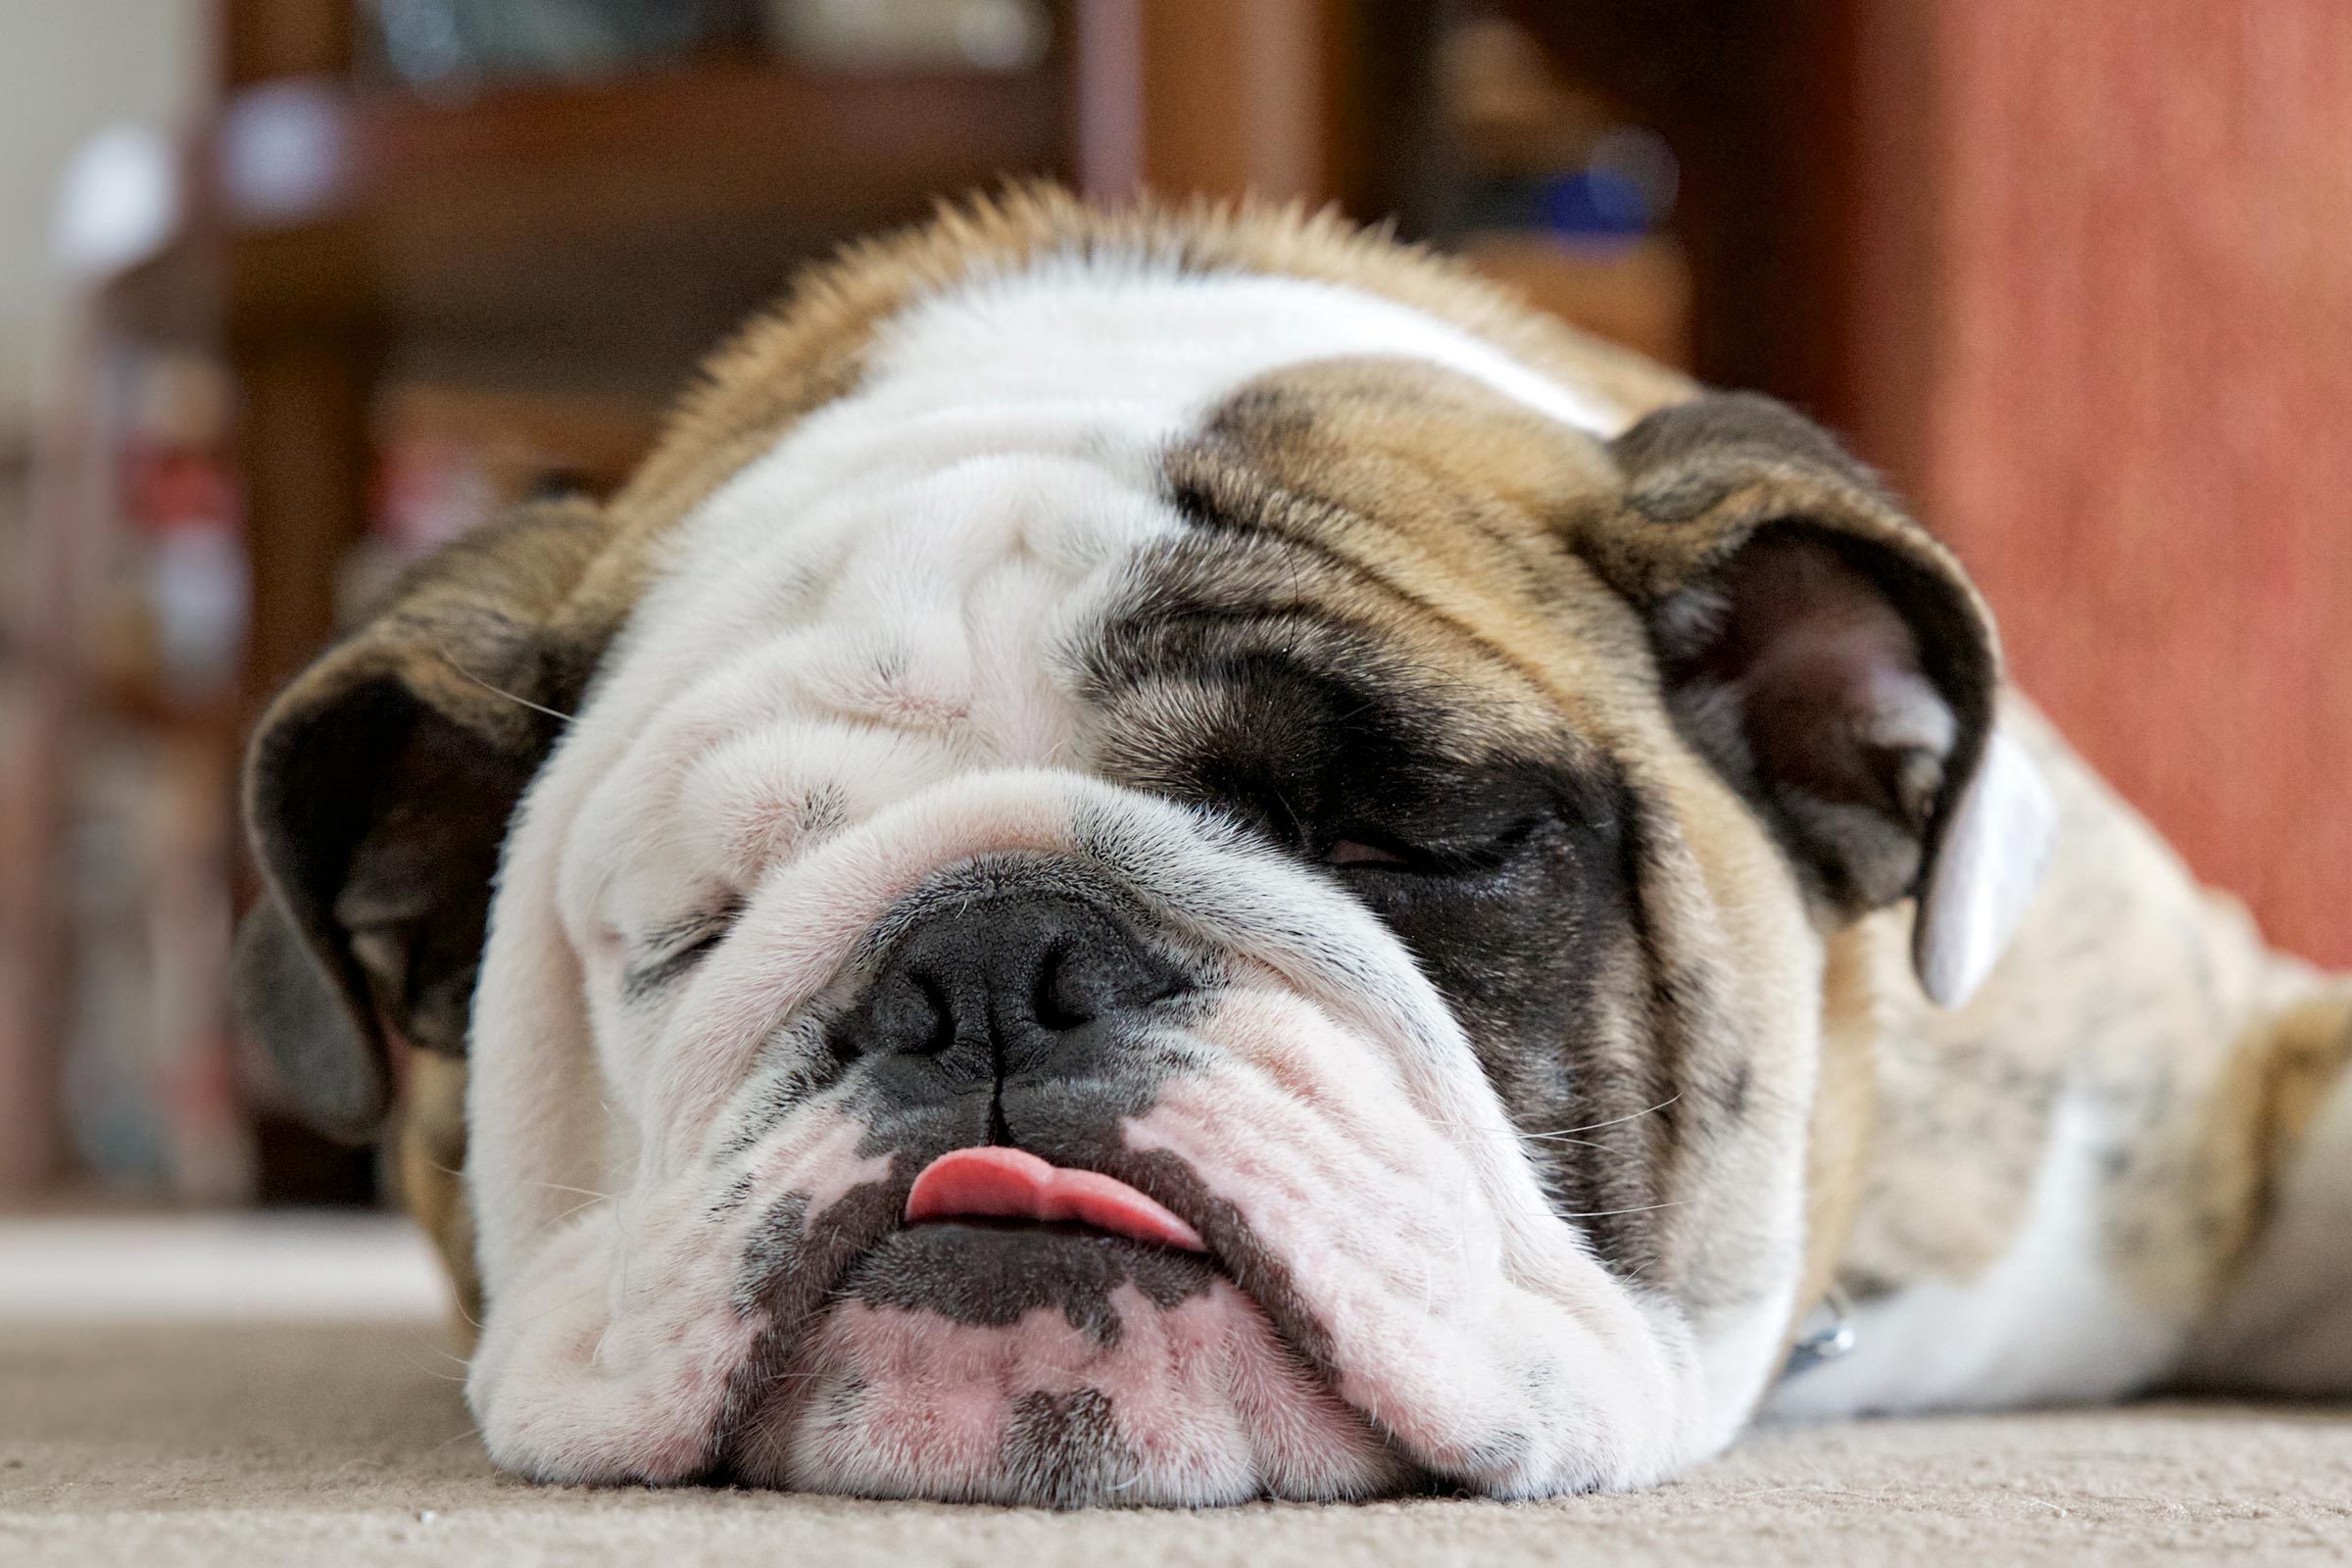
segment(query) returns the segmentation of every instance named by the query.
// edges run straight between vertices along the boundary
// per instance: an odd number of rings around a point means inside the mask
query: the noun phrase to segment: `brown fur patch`
[[[463,1184],[466,1145],[466,1065],[463,1060],[423,1052],[411,1056],[397,1144],[397,1176],[402,1201],[435,1246],[453,1285],[464,1349],[471,1351],[483,1307],[470,1208]]]
[[[2325,1101],[2352,1070],[2352,995],[2332,994],[2311,999],[2287,1009],[2267,1034],[2265,1110],[2259,1121],[2267,1129],[2260,1141],[2273,1151],[2290,1150],[2304,1135]]]
[[[1806,1312],[1836,1285],[1860,1206],[1874,1122],[1873,1102],[1877,1090],[1876,1047],[1884,1031],[1884,1000],[1908,986],[1899,944],[1886,939],[1881,920],[1841,934],[1828,945],[1823,981],[1823,1020],[1819,1073],[1806,1135],[1807,1203],[1804,1268],[1796,1298],[1798,1309],[1788,1328],[1792,1337]]]

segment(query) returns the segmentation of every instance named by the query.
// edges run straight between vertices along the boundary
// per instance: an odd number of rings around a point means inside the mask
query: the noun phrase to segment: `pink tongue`
[[[999,1146],[956,1150],[937,1158],[917,1176],[908,1196],[905,1215],[906,1223],[964,1216],[1023,1218],[1042,1221],[1073,1221],[1129,1238],[1196,1251],[1207,1250],[1197,1231],[1162,1205],[1125,1183],[1100,1173],[1060,1168],[1022,1151]]]

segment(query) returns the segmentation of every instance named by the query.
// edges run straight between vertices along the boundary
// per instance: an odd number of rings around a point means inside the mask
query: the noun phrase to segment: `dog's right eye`
[[[1433,878],[1467,877],[1497,870],[1509,863],[1518,850],[1551,817],[1548,811],[1532,811],[1499,827],[1481,820],[1446,824],[1446,832],[1431,831],[1425,838],[1392,834],[1344,834],[1331,840],[1321,854],[1322,864],[1337,869]]]
[[[723,908],[690,917],[655,931],[642,945],[646,957],[628,967],[622,978],[623,1000],[639,1002],[679,981],[723,941],[731,929],[740,909],[731,904]]]
[[[1353,865],[1399,865],[1407,863],[1407,857],[1375,845],[1352,839],[1339,839],[1330,844],[1323,852],[1323,863],[1330,866],[1343,867]]]

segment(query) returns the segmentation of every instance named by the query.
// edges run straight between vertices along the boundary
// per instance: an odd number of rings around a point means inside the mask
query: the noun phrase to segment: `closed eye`
[[[624,1001],[637,1004],[678,982],[724,940],[739,913],[739,906],[731,904],[721,909],[704,912],[656,930],[642,945],[647,956],[632,964],[622,975],[621,988]]]
[[[1323,864],[1338,869],[1432,876],[1470,875],[1498,868],[1547,819],[1544,813],[1534,813],[1509,823],[1499,831],[1468,840],[1452,839],[1443,843],[1409,844],[1399,840],[1343,836],[1330,840],[1320,856]]]

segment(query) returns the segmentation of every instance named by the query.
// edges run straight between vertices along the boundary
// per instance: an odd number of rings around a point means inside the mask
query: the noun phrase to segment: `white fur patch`
[[[2104,1165],[2114,1142],[2089,1095],[2078,1089],[2059,1102],[2030,1205],[2009,1251],[1982,1275],[1964,1283],[1924,1282],[1855,1309],[1853,1350],[1781,1383],[1765,1405],[1771,1415],[1813,1417],[2096,1402],[2139,1391],[2174,1368],[2184,1338],[2183,1326],[2139,1304],[2108,1257],[2104,1234],[2108,1181]]]
[[[922,303],[886,327],[875,362],[877,377],[896,378],[916,399],[922,382],[944,375],[968,388],[971,407],[1061,404],[1106,434],[1148,443],[1177,432],[1250,378],[1286,366],[1329,358],[1371,355],[1416,358],[1461,372],[1563,423],[1606,440],[1623,431],[1631,418],[1607,401],[1536,372],[1487,343],[1430,316],[1357,290],[1312,280],[1247,273],[1181,275],[1163,264],[1062,258],[976,281]]]

